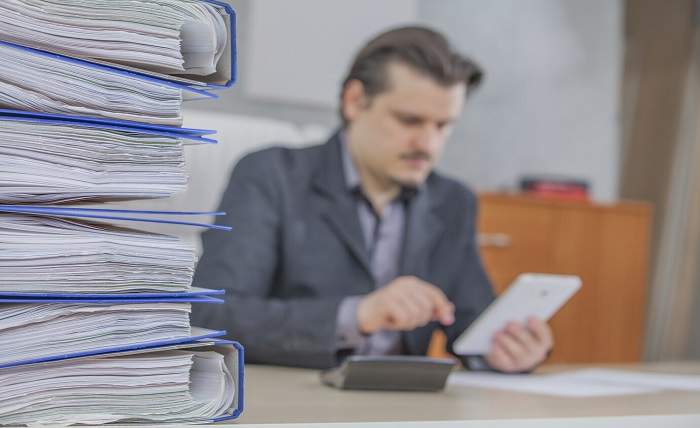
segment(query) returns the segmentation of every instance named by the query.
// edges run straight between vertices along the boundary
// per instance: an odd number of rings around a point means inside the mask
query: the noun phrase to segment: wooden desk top
[[[352,391],[340,391],[320,384],[318,371],[267,366],[247,365],[246,370],[245,412],[237,423],[250,424],[361,422],[417,421],[474,421],[514,419],[523,420],[562,418],[581,418],[656,415],[666,416],[675,415],[686,421],[700,422],[700,392],[665,391],[658,393],[615,397],[575,398],[555,397],[486,389],[451,386],[441,393],[419,393]],[[700,363],[675,363],[637,366],[628,367],[673,373],[700,374]],[[561,367],[549,367],[541,371],[561,370]]]

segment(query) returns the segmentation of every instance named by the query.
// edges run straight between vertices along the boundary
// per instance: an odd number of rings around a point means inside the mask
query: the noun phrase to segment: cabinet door
[[[650,220],[649,211],[627,210],[622,208],[615,210],[582,210],[572,207],[560,209],[559,233],[552,243],[557,270],[570,272],[581,276],[583,285],[571,306],[554,317],[553,322],[562,346],[557,348],[552,355],[553,361],[570,362],[639,362],[642,354],[646,305],[647,272]]]
[[[645,205],[637,204],[600,207],[582,203],[549,202],[520,197],[486,196],[481,198],[481,212],[479,224],[482,258],[497,293],[502,292],[520,272],[534,272],[580,275],[583,282],[582,288],[551,320],[556,346],[548,361],[553,363],[602,362],[638,362],[641,356],[646,288],[649,211]]]
[[[551,255],[551,242],[557,219],[556,212],[544,205],[517,204],[507,199],[481,199],[478,227],[478,238],[482,259],[497,294],[503,292],[517,275],[524,272],[552,272],[555,267]]]

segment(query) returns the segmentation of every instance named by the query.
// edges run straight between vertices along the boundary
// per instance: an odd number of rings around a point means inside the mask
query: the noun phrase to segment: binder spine
[[[151,76],[147,74],[128,70],[109,65],[99,64],[86,60],[46,51],[6,41],[0,40],[0,45],[7,46],[15,49],[28,51],[36,55],[61,61],[114,74],[125,76],[152,83],[177,89],[207,98],[219,99],[219,96],[202,89],[197,89],[189,85]]]
[[[224,89],[232,86],[237,82],[237,41],[236,37],[237,31],[236,27],[237,25],[237,16],[235,11],[232,6],[220,0],[201,0],[204,2],[212,4],[222,8],[225,10],[230,19],[231,30],[229,35],[230,51],[230,58],[231,70],[230,68],[231,77],[225,84],[208,83],[205,87],[215,90]]]

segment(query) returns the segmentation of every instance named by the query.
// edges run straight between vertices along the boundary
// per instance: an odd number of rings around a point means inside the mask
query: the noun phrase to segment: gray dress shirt
[[[342,145],[342,155],[344,174],[348,191],[352,193],[356,199],[357,210],[370,262],[370,265],[376,288],[386,285],[398,276],[405,229],[406,203],[407,192],[404,192],[387,206],[381,216],[375,212],[362,190],[359,175],[346,146],[346,141],[341,135]],[[362,296],[353,296],[344,299],[340,304],[337,321],[338,341],[338,349],[361,355],[380,355],[401,354],[402,350],[400,333],[395,331],[380,331],[368,336],[361,334],[357,322],[357,307]]]

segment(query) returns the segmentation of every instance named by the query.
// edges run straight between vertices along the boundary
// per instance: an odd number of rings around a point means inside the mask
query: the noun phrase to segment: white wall
[[[462,120],[456,129],[439,168],[462,179],[478,190],[485,191],[516,187],[518,176],[529,173],[559,173],[588,179],[592,183],[593,195],[597,200],[611,200],[617,197],[618,164],[620,145],[619,106],[623,53],[623,25],[622,0],[418,0],[418,19],[444,32],[461,51],[472,56],[485,66],[487,74],[484,86],[469,101]],[[233,89],[222,93],[222,100],[190,104],[195,109],[263,116],[303,123],[319,123],[330,128],[338,124],[335,108],[321,107],[313,103],[274,101],[248,95],[245,86],[256,72],[243,65],[239,68],[239,82]],[[251,0],[230,0],[239,13],[239,60],[245,65],[251,57]],[[324,53],[299,46],[295,56],[311,64]],[[334,41],[348,36],[341,32],[323,35],[329,51],[334,50]],[[306,13],[310,20],[324,20],[313,8]],[[279,79],[284,81],[294,68],[278,70]],[[254,0],[256,4],[280,0]],[[345,0],[326,0],[344,4]]]
[[[487,73],[484,85],[467,104],[465,113],[446,152],[442,167],[480,189],[488,190],[514,186],[520,174],[537,173],[565,174],[589,179],[595,199],[610,200],[617,196],[618,163],[620,142],[619,107],[623,55],[622,2],[618,0],[493,0],[443,0],[439,2],[422,1],[420,14],[425,22],[446,32],[456,46],[482,63]]]
[[[248,44],[250,53],[243,67],[250,71],[247,76],[246,90],[250,96],[294,103],[313,104],[332,109],[337,105],[338,89],[352,58],[366,41],[386,28],[415,22],[417,18],[418,0],[363,0],[341,1],[317,0],[263,0],[250,3],[250,30]]]

